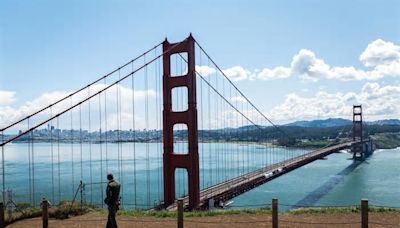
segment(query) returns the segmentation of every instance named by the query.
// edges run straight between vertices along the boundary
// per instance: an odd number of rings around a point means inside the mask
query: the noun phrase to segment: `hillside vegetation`
[[[376,145],[378,149],[390,149],[400,147],[400,133],[380,133],[371,136],[375,145]]]

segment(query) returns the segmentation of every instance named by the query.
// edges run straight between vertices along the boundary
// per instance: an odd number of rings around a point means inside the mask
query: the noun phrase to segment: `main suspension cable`
[[[126,75],[119,80],[116,81],[86,98],[77,103],[76,104],[69,107],[57,114],[52,117],[47,119],[24,131],[19,134],[8,139],[4,141],[0,144],[0,147],[5,145],[19,138],[24,135],[41,126],[61,115],[77,107],[78,105],[83,103],[102,93],[118,83],[122,81],[141,70],[153,62],[167,53],[168,53],[183,43],[177,43],[167,50],[165,51],[161,54],[146,63],[132,72]]]
[[[66,96],[47,106],[23,118],[1,129],[0,128],[0,132],[2,132],[18,124],[27,119],[36,115],[65,100],[70,97],[71,97],[89,87],[97,83],[113,74],[122,68],[123,68],[136,61],[142,57],[146,54],[157,48],[161,45],[162,45],[162,42],[161,42],[142,54],[133,59],[119,67],[103,76],[85,86]]]
[[[210,60],[213,64],[218,70],[230,83],[240,94],[257,112],[261,115],[274,127],[282,133],[289,137],[290,137],[289,135],[278,126],[274,123],[266,116],[249,100],[238,88],[229,78],[223,71],[210,56],[196,40],[195,41],[195,42],[198,46]]]

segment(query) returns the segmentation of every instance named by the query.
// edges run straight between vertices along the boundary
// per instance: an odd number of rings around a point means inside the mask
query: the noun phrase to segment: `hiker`
[[[106,190],[106,197],[104,200],[105,204],[109,205],[108,206],[108,219],[107,223],[106,228],[117,228],[116,215],[117,211],[119,210],[120,200],[119,193],[120,195],[120,184],[116,181],[114,179],[113,174],[109,173],[107,177],[108,182]]]

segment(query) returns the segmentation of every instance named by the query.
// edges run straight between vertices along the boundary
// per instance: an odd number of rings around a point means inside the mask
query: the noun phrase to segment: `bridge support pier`
[[[164,150],[163,157],[164,191],[164,201],[166,205],[170,205],[174,203],[175,199],[175,172],[177,168],[181,168],[186,169],[188,173],[189,203],[189,209],[193,209],[197,208],[200,202],[199,160],[198,149],[198,132],[197,115],[196,92],[195,52],[195,42],[191,34],[187,39],[178,43],[169,43],[166,39],[163,43],[163,74],[163,138]],[[174,134],[173,129],[175,124],[186,124],[188,132],[188,154],[177,154],[174,148]],[[177,112],[172,111],[172,90],[178,87],[186,87],[188,92],[188,110]],[[187,53],[187,74],[179,76],[171,76],[171,55],[178,53]]]

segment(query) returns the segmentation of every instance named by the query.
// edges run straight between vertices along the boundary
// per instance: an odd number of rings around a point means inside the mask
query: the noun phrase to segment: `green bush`
[[[16,208],[19,210],[25,210],[31,207],[32,205],[28,202],[20,202],[16,203]]]

